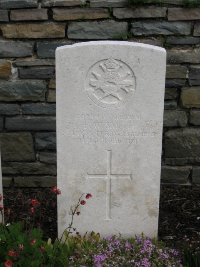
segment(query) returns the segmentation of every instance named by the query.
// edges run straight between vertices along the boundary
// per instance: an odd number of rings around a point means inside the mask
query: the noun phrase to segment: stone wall
[[[189,184],[200,184],[200,7],[184,7],[185,0],[165,0],[160,4],[155,4],[148,0],[146,5],[131,5],[125,0],[20,0],[1,0],[0,7],[0,132],[2,155],[3,178],[4,186],[8,186],[13,180],[19,186],[49,186],[56,183],[56,132],[55,115],[56,111],[55,102],[55,64],[54,60],[56,47],[81,41],[110,39],[136,41],[166,47],[168,54],[166,85],[164,122],[162,183]]]

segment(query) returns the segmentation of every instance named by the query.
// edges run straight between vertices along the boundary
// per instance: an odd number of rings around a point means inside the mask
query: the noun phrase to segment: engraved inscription
[[[104,179],[106,182],[106,219],[104,220],[111,220],[111,199],[112,185],[111,183],[112,179],[127,179],[132,180],[132,175],[130,174],[113,174],[111,170],[112,170],[112,164],[111,166],[112,160],[112,152],[111,150],[107,150],[107,173],[105,174],[87,174],[86,179]]]
[[[120,103],[124,101],[135,91],[136,85],[136,81],[135,76],[133,72],[129,66],[125,63],[116,59],[110,58],[108,59],[102,60],[93,65],[88,71],[86,79],[85,88],[87,92],[89,97],[97,104],[104,107],[116,106]]]

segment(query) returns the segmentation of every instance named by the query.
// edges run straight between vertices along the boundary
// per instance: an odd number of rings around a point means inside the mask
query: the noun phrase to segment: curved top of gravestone
[[[164,48],[147,44],[134,42],[122,41],[91,41],[87,42],[81,42],[70,45],[61,46],[56,49],[56,51],[65,50],[63,49],[72,48],[87,46],[95,46],[110,45],[123,46],[140,47],[146,49],[155,50],[161,52],[166,53],[166,51]]]

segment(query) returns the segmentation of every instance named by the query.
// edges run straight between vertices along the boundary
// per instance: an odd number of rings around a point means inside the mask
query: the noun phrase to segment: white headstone
[[[164,91],[166,60],[166,53],[164,49],[158,47],[130,42],[108,41],[100,41],[75,44],[58,48],[56,52],[57,110],[58,187],[63,191],[58,200],[58,230],[60,235],[70,222],[70,207],[75,205],[80,196],[84,193],[91,193],[94,197],[87,201],[86,205],[80,207],[80,215],[74,217],[74,226],[82,235],[87,231],[99,232],[103,236],[120,233],[125,236],[143,233],[149,236],[156,236],[158,225],[160,182],[162,136]]]

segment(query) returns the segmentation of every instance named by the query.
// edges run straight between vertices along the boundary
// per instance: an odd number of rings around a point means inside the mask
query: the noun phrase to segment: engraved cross
[[[112,160],[112,152],[111,150],[107,150],[107,173],[105,174],[87,174],[86,179],[104,179],[106,182],[106,220],[111,220],[111,198],[112,182],[111,184],[112,179],[127,179],[132,180],[132,175],[130,174],[113,174],[112,171],[112,164],[111,166]]]

